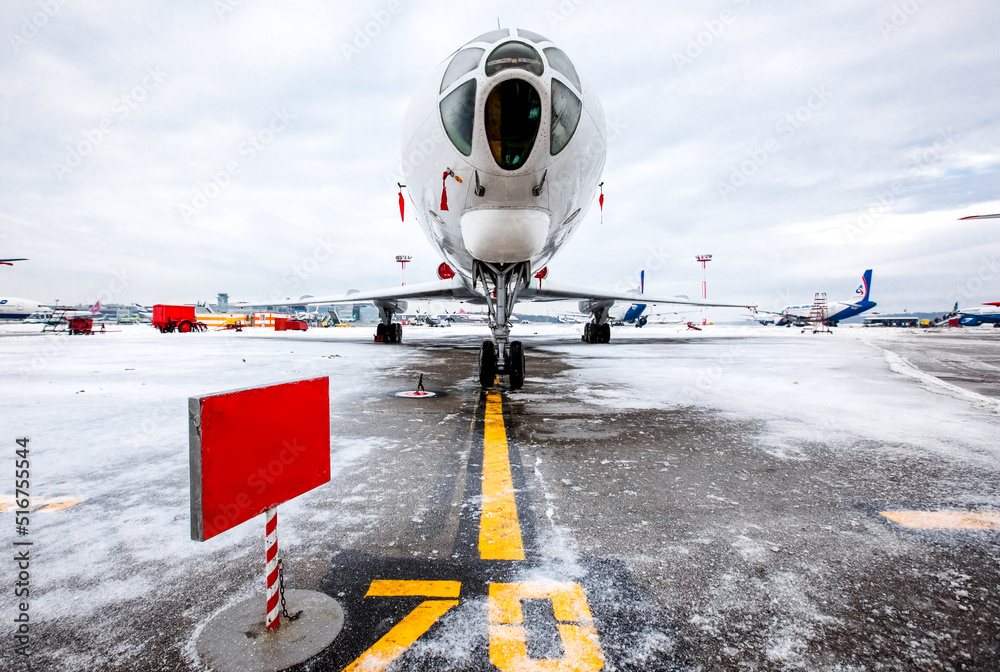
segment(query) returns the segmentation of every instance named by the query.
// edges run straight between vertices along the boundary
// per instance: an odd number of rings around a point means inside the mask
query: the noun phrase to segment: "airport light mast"
[[[698,255],[696,259],[701,264],[703,271],[702,294],[702,298],[703,300],[707,299],[707,263],[712,260],[712,255]]]
[[[412,257],[408,255],[396,255],[396,261],[401,264],[402,274],[402,286],[406,286],[405,277],[405,272],[406,264],[412,260]]]

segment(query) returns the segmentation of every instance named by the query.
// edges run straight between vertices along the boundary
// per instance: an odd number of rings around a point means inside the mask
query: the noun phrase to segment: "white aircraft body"
[[[46,307],[44,305],[29,299],[10,297],[0,297],[0,320],[7,321],[11,321],[24,320],[34,313]]]
[[[836,326],[841,321],[873,309],[877,304],[869,299],[871,287],[872,269],[864,271],[860,285],[855,291],[855,298],[851,300],[829,302],[825,306],[815,302],[785,307],[779,312],[758,311],[754,308],[755,317],[758,312],[778,316],[775,322],[778,326],[805,326],[809,324],[818,323],[828,326]]]
[[[493,386],[497,374],[507,375],[511,390],[522,386],[525,373],[523,345],[509,338],[516,301],[579,300],[579,311],[593,315],[584,328],[584,341],[601,344],[610,341],[609,311],[616,301],[635,302],[635,295],[552,283],[546,277],[546,265],[577,229],[597,195],[606,156],[607,135],[603,108],[589,83],[577,71],[567,55],[546,38],[526,30],[499,29],[473,39],[438,66],[420,88],[405,117],[402,141],[403,170],[410,198],[428,240],[446,262],[438,268],[439,281],[333,297],[313,297],[295,304],[373,300],[382,320],[375,335],[378,342],[401,342],[402,325],[392,319],[407,310],[407,300],[454,299],[487,306],[492,337],[480,349],[480,381],[483,387]],[[645,295],[642,302],[743,308],[748,305],[699,303]]]

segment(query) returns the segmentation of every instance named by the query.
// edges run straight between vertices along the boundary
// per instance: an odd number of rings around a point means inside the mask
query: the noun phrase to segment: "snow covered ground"
[[[528,324],[513,329],[526,346],[529,376],[523,390],[505,395],[513,443],[519,452],[532,546],[531,561],[513,575],[581,581],[587,590],[611,669],[988,669],[1000,629],[1000,541],[992,531],[918,534],[894,529],[876,514],[888,508],[1000,509],[1000,330],[970,329],[936,333],[840,327],[832,336],[771,327],[709,327],[699,333],[676,325],[616,328],[611,345],[582,344],[576,326]],[[202,544],[189,540],[187,398],[201,394],[321,375],[331,379],[332,482],[281,507],[279,535],[293,587],[331,590],[352,611],[353,587],[330,571],[343,558],[352,557],[351,576],[384,561],[414,562],[419,572],[448,561],[472,578],[476,574],[457,550],[468,512],[478,504],[465,483],[479,392],[474,366],[484,327],[406,328],[403,346],[374,345],[368,328],[279,333],[256,330],[165,335],[138,324],[91,336],[41,335],[37,325],[2,325],[0,329],[0,443],[12,485],[17,437],[30,437],[31,495],[84,500],[60,511],[34,511],[27,537],[15,537],[13,512],[0,513],[7,542],[30,538],[33,669],[201,669],[193,643],[212,613],[262,590],[262,526],[249,523]],[[485,669],[482,595],[467,598],[407,654],[410,664],[432,659],[434,669]],[[445,393],[435,401],[402,402],[392,393],[413,388],[422,373],[427,388]],[[19,662],[5,645],[0,667],[13,670]],[[13,584],[14,563],[0,563],[3,584]],[[12,618],[16,600],[10,592],[0,608]]]

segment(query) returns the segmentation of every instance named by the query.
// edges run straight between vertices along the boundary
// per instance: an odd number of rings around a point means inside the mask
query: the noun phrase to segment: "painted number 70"
[[[532,582],[528,583],[496,583],[490,585],[488,606],[490,662],[504,672],[597,672],[604,666],[604,657],[583,588],[579,584],[558,582]],[[451,608],[457,606],[461,583],[456,581],[397,581],[377,580],[372,582],[365,597],[431,597],[416,607],[377,642],[346,668],[343,672],[379,672],[386,669]],[[531,659],[527,652],[527,634],[523,626],[522,599],[551,599],[565,654],[559,659]]]

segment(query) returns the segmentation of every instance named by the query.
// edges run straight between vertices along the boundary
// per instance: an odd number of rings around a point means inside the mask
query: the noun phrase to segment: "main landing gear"
[[[374,302],[379,312],[380,322],[377,326],[374,339],[376,343],[401,343],[402,339],[402,324],[392,322],[393,318],[396,313],[401,313],[405,311],[408,304],[404,301],[385,301],[379,300]]]
[[[579,311],[585,313],[590,312],[593,316],[592,321],[584,324],[584,331],[581,341],[588,343],[609,343],[611,338],[611,325],[609,321],[609,314],[614,302],[610,301],[582,300],[579,304]]]
[[[498,375],[507,375],[509,389],[516,390],[523,386],[525,375],[525,360],[522,342],[509,340],[511,325],[510,320],[518,293],[529,284],[530,276],[530,265],[527,261],[511,264],[498,264],[476,261],[474,265],[474,286],[481,282],[486,290],[492,340],[485,341],[481,344],[479,359],[479,378],[481,386],[486,389],[494,386]]]

